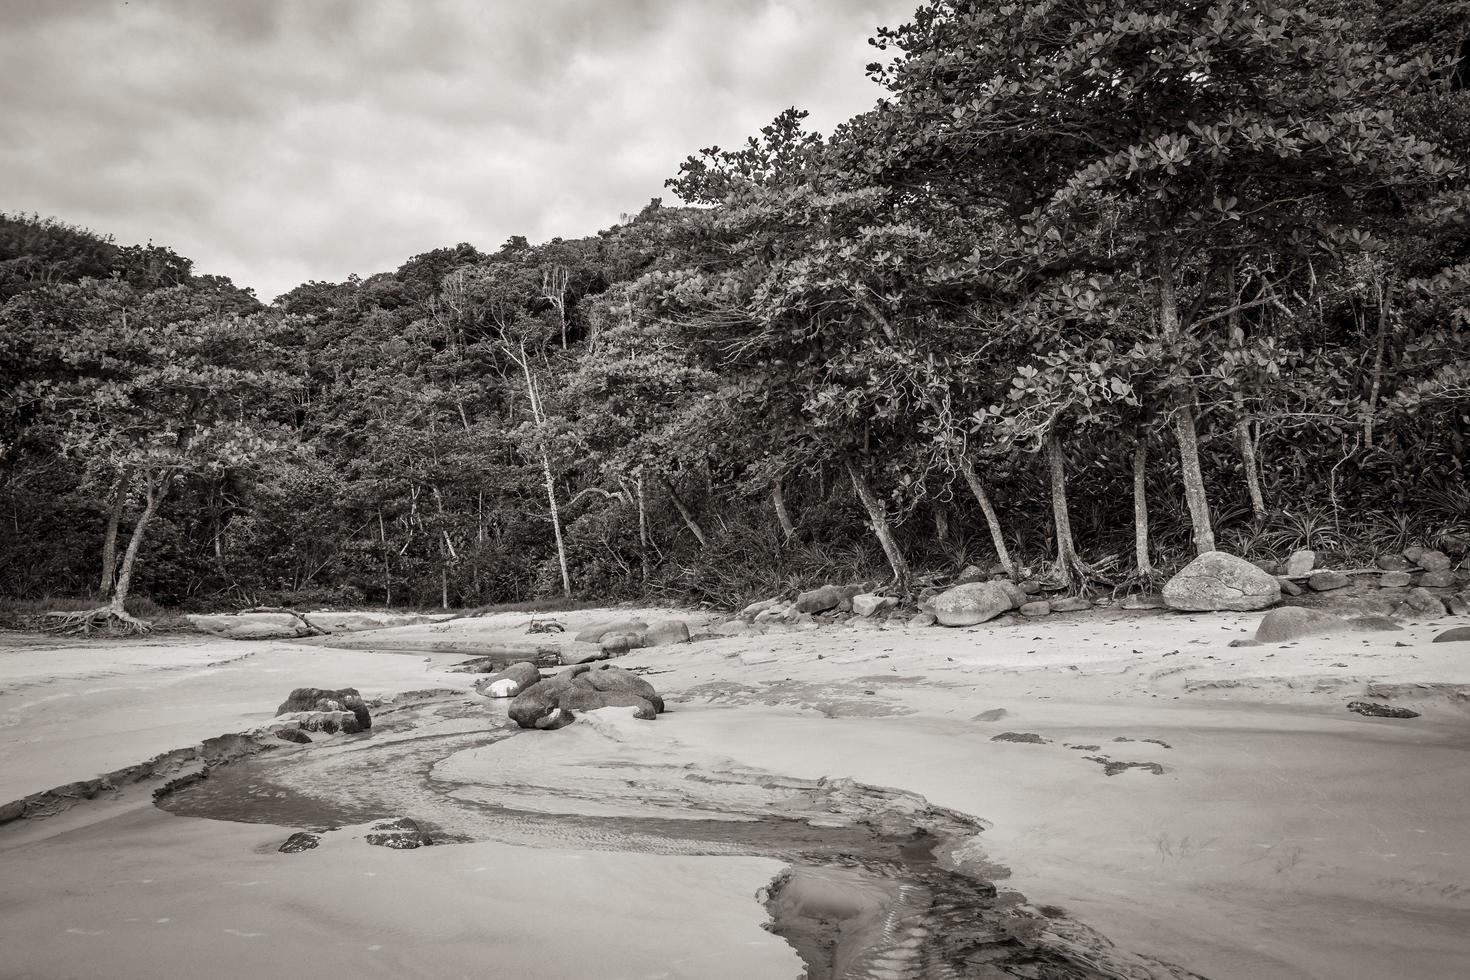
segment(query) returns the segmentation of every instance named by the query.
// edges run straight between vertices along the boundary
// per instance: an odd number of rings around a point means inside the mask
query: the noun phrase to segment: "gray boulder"
[[[1413,563],[1401,555],[1390,554],[1378,556],[1374,562],[1378,568],[1387,572],[1400,572],[1407,571],[1413,567]]]
[[[1420,563],[1420,559],[1429,550],[1417,544],[1406,549],[1403,554],[1404,558],[1417,567]]]
[[[315,631],[305,620],[292,613],[284,612],[264,612],[233,615],[186,615],[186,620],[193,626],[203,632],[234,640],[292,639],[312,635]]]
[[[481,695],[493,698],[508,698],[516,696],[541,680],[540,670],[534,663],[522,662],[508,666],[501,671],[483,678],[476,682],[475,689]]]
[[[555,729],[573,723],[576,712],[612,706],[633,706],[639,719],[652,720],[665,709],[664,702],[651,685],[633,673],[612,665],[599,663],[571,667],[523,692],[512,701],[508,710],[509,717],[522,728]]]
[[[1406,571],[1397,570],[1386,572],[1379,577],[1378,582],[1379,586],[1385,588],[1399,588],[1408,587],[1412,582],[1412,576]]]
[[[1438,643],[1445,642],[1470,642],[1470,627],[1454,627],[1437,635],[1432,642]]]
[[[1446,615],[1446,610],[1444,605],[1438,597],[1423,587],[1416,587],[1408,592],[1405,598],[1406,603],[1415,611],[1432,618]]]
[[[1460,616],[1470,616],[1470,598],[1465,595],[1453,595],[1446,598],[1444,601],[1448,611],[1451,615]]]
[[[1430,550],[1422,553],[1418,559],[1419,566],[1428,572],[1434,572],[1449,571],[1453,566],[1453,562],[1445,553],[1435,550]]]
[[[1079,596],[1071,596],[1050,600],[1051,611],[1055,613],[1062,613],[1083,611],[1093,608],[1093,603],[1085,597]]]
[[[605,636],[610,633],[640,632],[647,628],[647,623],[641,620],[633,619],[601,620],[588,625],[573,637],[576,642],[583,643],[600,644]]]
[[[1285,563],[1285,575],[1292,577],[1299,577],[1309,574],[1314,568],[1316,561],[1316,552],[1311,550],[1299,550],[1291,554]]]
[[[622,656],[633,650],[642,648],[649,645],[646,630],[628,630],[611,632],[604,634],[601,639],[599,645],[602,652],[609,656]]]
[[[1427,571],[1420,576],[1418,584],[1422,587],[1429,588],[1454,588],[1457,584],[1457,577],[1454,571],[1447,569]]]
[[[357,730],[369,730],[372,724],[369,709],[357,689],[351,687],[339,689],[299,688],[293,690],[286,700],[277,709],[276,716],[303,712],[349,712],[354,716]]]
[[[865,618],[870,617],[897,606],[898,602],[897,597],[865,593],[857,595],[852,598],[853,612],[858,616]]]
[[[1302,587],[1288,577],[1282,576],[1276,576],[1283,594],[1293,596],[1300,596],[1303,592]]]
[[[1012,609],[1017,609],[1031,601],[1031,594],[1022,586],[1008,579],[998,579],[991,583],[1004,591],[1010,600]]]
[[[1182,611],[1215,611],[1222,610],[1251,611],[1272,605],[1280,600],[1281,588],[1275,577],[1264,572],[1248,561],[1221,551],[1213,551],[1198,556],[1168,582],[1163,589],[1163,601],[1169,608]]]
[[[1053,609],[1051,603],[1045,600],[1037,600],[1023,604],[1019,610],[1022,616],[1033,618],[1048,616],[1052,613]]]
[[[668,619],[650,625],[644,632],[645,646],[656,647],[690,642],[690,631],[688,625],[685,621],[677,619]]]
[[[611,654],[600,645],[574,641],[559,648],[558,657],[560,663],[568,666],[582,664],[607,659]]]
[[[1270,610],[1264,616],[1255,633],[1255,640],[1264,643],[1286,642],[1304,637],[1349,632],[1352,628],[1347,619],[1324,611],[1290,606]]]
[[[1315,591],[1330,591],[1346,587],[1351,584],[1349,578],[1345,575],[1336,571],[1325,570],[1312,573],[1308,579],[1308,585]]]
[[[939,624],[951,627],[968,626],[988,621],[1019,606],[1001,582],[976,582],[954,587],[933,598],[932,603],[933,612]]]
[[[800,593],[792,607],[794,612],[816,614],[837,608],[850,598],[847,589],[833,585],[825,585],[813,590]]]

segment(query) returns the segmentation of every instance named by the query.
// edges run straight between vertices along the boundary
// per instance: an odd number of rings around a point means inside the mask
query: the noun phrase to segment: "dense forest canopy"
[[[1306,546],[1353,556],[1470,533],[1470,4],[1395,0],[1010,3],[940,0],[874,37],[879,102],[824,137],[793,108],[737,149],[695,153],[668,182],[682,206],[656,201],[587,239],[442,247],[370,278],[305,283],[267,304],[160,245],[131,246],[37,215],[0,215],[0,591],[11,595],[96,594],[121,616],[129,592],[171,605],[392,604],[463,606],[557,595],[730,603],[821,579],[885,579],[903,590],[972,562],[1085,588],[1141,586],[1200,551],[1217,547],[1254,557]]]

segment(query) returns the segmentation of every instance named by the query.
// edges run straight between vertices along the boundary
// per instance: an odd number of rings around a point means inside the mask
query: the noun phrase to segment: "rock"
[[[1198,556],[1168,582],[1163,589],[1163,601],[1169,608],[1182,611],[1255,610],[1272,605],[1280,600],[1281,591],[1277,580],[1243,559],[1220,551],[1213,551]]]
[[[1454,627],[1437,635],[1432,642],[1438,643],[1445,642],[1470,642],[1470,627]]]
[[[1083,611],[1093,608],[1093,604],[1088,598],[1080,596],[1070,596],[1051,600],[1050,604],[1051,612],[1056,613],[1063,613]]]
[[[1020,583],[1019,587],[1024,594],[1029,597],[1036,595],[1043,591],[1043,587],[1041,583],[1035,580],[1027,580]]]
[[[1008,579],[995,580],[992,584],[1003,590],[1009,598],[1012,609],[1018,609],[1031,600],[1030,595],[1024,588]]]
[[[1444,605],[1438,597],[1420,586],[1409,591],[1405,598],[1408,605],[1417,612],[1432,618],[1446,615],[1446,610]]]
[[[233,640],[289,639],[311,635],[314,631],[306,621],[291,613],[246,613],[238,615],[186,615],[186,620],[198,630]]]
[[[1283,569],[1281,563],[1277,561],[1269,559],[1259,559],[1251,561],[1255,566],[1273,577],[1280,577],[1283,573]]]
[[[1449,613],[1456,616],[1470,616],[1470,599],[1463,595],[1455,595],[1447,597],[1444,601]]]
[[[858,616],[866,618],[895,607],[898,603],[897,597],[891,596],[883,596],[870,593],[856,595],[852,599],[853,612]]]
[[[1346,587],[1351,584],[1349,578],[1340,572],[1324,570],[1312,573],[1308,579],[1308,585],[1315,591],[1319,592],[1336,590]]]
[[[1403,556],[1406,560],[1416,566],[1420,565],[1420,558],[1429,550],[1422,546],[1416,545],[1405,549]]]
[[[300,744],[308,744],[313,741],[308,734],[300,728],[285,728],[275,731],[276,738],[289,742]]]
[[[1389,617],[1397,614],[1402,603],[1396,596],[1386,596],[1379,594],[1371,594],[1355,600],[1355,605],[1361,615]]]
[[[763,625],[771,623],[784,622],[792,612],[790,605],[782,603],[771,607],[758,614],[752,622],[756,625]]]
[[[558,651],[558,659],[561,664],[569,666],[607,659],[611,654],[600,645],[575,642],[562,646]],[[746,624],[740,623],[742,627]]]
[[[1255,639],[1263,643],[1276,643],[1285,642],[1308,636],[1326,635],[1350,631],[1351,627],[1345,618],[1323,611],[1290,606],[1270,610],[1264,616],[1255,633]]]
[[[1367,716],[1376,717],[1407,719],[1415,718],[1421,716],[1418,712],[1405,708],[1369,702],[1355,701],[1347,705],[1348,710]]]
[[[476,682],[475,689],[481,695],[492,698],[507,698],[514,697],[541,681],[540,669],[534,664],[529,662],[521,662],[509,666]]]
[[[723,637],[731,637],[747,635],[763,632],[759,626],[736,619],[712,627],[711,632]]]
[[[1020,607],[1019,612],[1024,616],[1033,618],[1046,616],[1051,614],[1052,610],[1052,605],[1047,601],[1041,600],[1025,603]]]
[[[740,618],[747,622],[752,622],[761,613],[783,602],[777,596],[749,604],[739,614]]]
[[[1375,560],[1376,566],[1384,571],[1393,572],[1407,571],[1414,567],[1413,563],[1401,555],[1388,554],[1379,556]]]
[[[1017,607],[1010,593],[999,582],[976,582],[954,587],[933,598],[933,612],[939,624],[950,627],[967,626],[985,622]]]
[[[1378,578],[1378,586],[1385,588],[1401,588],[1409,586],[1413,579],[1407,571],[1397,570],[1386,572]]]
[[[685,621],[677,619],[670,619],[651,624],[644,632],[645,646],[656,647],[690,642],[691,635],[688,625]]]
[[[1470,551],[1470,535],[1464,535],[1452,533],[1448,533],[1441,536],[1441,542],[1445,550],[1454,555],[1464,555]]]
[[[1277,580],[1283,594],[1294,596],[1298,596],[1303,593],[1303,589],[1299,585],[1289,578],[1282,576],[1278,576]]]
[[[602,620],[590,624],[574,636],[574,640],[579,643],[600,644],[605,636],[610,633],[639,633],[647,628],[648,624],[644,621],[632,619],[622,620]]]
[[[1316,561],[1316,553],[1312,550],[1299,550],[1292,553],[1287,560],[1285,566],[1285,575],[1292,577],[1300,577],[1309,574],[1314,568]]]
[[[923,612],[919,612],[909,619],[906,625],[911,628],[925,628],[933,626],[937,623],[937,619],[933,613]]]
[[[602,636],[599,645],[602,652],[609,656],[622,656],[633,650],[642,648],[648,645],[647,632],[641,630],[632,630],[608,632]]]
[[[825,585],[813,590],[800,593],[792,607],[795,611],[816,614],[836,608],[849,598],[845,589],[834,585]]]
[[[1123,599],[1119,605],[1121,609],[1133,611],[1164,609],[1166,604],[1162,597],[1152,594],[1131,594]]]
[[[298,729],[326,734],[355,734],[363,730],[354,712],[343,710],[312,710],[308,711],[289,712],[278,716],[274,721],[294,724]]]
[[[954,585],[960,585],[983,581],[987,579],[989,573],[977,566],[972,564],[965,567],[955,578]]]
[[[1386,616],[1376,615],[1365,615],[1347,619],[1348,624],[1354,632],[1402,631],[1402,627]]]
[[[328,634],[398,627],[433,622],[432,618],[424,615],[399,613],[384,611],[314,611],[303,614],[302,618],[313,629]]]
[[[509,717],[523,728],[555,729],[574,722],[576,711],[587,711],[610,706],[634,706],[638,718],[652,720],[665,709],[664,702],[651,685],[631,672],[609,664],[599,663],[573,666],[533,686],[516,697],[508,708]]]
[[[1428,572],[1434,572],[1449,571],[1453,566],[1452,560],[1443,552],[1436,550],[1430,550],[1422,552],[1418,559],[1419,566]]]
[[[294,690],[276,711],[276,716],[299,712],[327,712],[346,711],[354,714],[358,730],[369,730],[372,724],[369,709],[356,688],[349,687],[340,689],[299,688]]]
[[[316,848],[320,841],[320,835],[304,832],[298,832],[290,835],[278,848],[279,853],[297,853]]]
[[[421,830],[418,824],[410,818],[403,817],[373,824],[364,839],[370,845],[387,847],[393,849],[413,849],[434,844],[433,840]]]
[[[1427,571],[1419,577],[1418,585],[1425,588],[1453,588],[1458,584],[1455,572],[1448,569]]]

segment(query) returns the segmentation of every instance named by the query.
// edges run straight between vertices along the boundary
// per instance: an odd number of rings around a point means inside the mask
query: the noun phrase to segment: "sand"
[[[1450,621],[1266,647],[1229,648],[1255,628],[1257,616],[1094,612],[962,630],[853,627],[778,633],[637,651],[618,663],[643,670],[672,707],[653,724],[592,716],[558,733],[530,733],[443,757],[434,770],[468,798],[516,795],[517,805],[533,812],[708,819],[711,807],[750,812],[764,805],[739,781],[690,795],[691,773],[763,773],[803,779],[840,775],[910,791],[986,822],[977,846],[1031,902],[1056,904],[1121,947],[1216,978],[1448,977],[1465,973],[1470,954],[1470,727],[1461,690],[1470,690],[1470,644],[1429,644]],[[180,976],[225,940],[254,951],[216,975],[259,975],[331,949],[334,962],[369,976],[495,975],[498,962],[509,976],[799,976],[793,952],[767,931],[755,893],[780,867],[762,858],[638,854],[480,842],[398,853],[366,846],[342,831],[306,855],[276,855],[281,829],[168,816],[125,795],[20,829],[1,828],[0,942],[23,976]],[[469,684],[443,668],[468,654],[422,651],[424,641],[526,640],[527,616],[374,632],[372,651],[200,640],[0,651],[1,801],[103,771],[209,735],[261,723],[292,686],[356,684],[367,693]],[[1363,718],[1344,706],[1376,689],[1424,713],[1415,720]],[[164,880],[193,919],[164,943],[155,934],[179,918],[133,879]],[[225,881],[266,881],[247,896],[238,898]],[[608,612],[563,615],[569,631]],[[226,930],[269,935],[252,945]]]

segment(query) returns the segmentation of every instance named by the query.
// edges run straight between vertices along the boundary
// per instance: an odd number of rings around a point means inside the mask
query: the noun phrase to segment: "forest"
[[[713,146],[671,163],[666,195],[585,239],[449,246],[409,258],[395,271],[299,286],[267,303],[162,245],[123,246],[57,216],[0,215],[0,595],[29,600],[80,598],[125,621],[145,602],[159,607],[334,606],[470,607],[547,598],[734,604],[820,582],[869,580],[909,594],[970,564],[1084,591],[1148,589],[1196,554],[1216,548],[1258,559],[1309,547],[1349,560],[1470,537],[1470,2],[1423,0],[1062,0],[1045,4],[935,0],[873,38],[875,106],[820,135],[792,108],[733,150]]]

